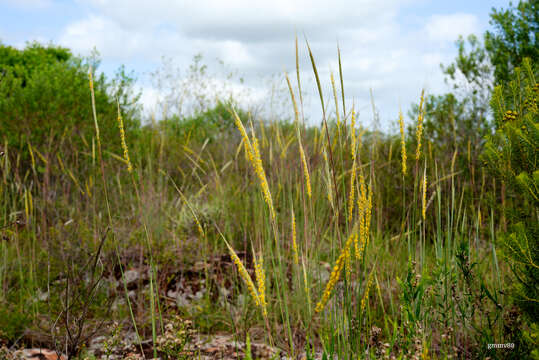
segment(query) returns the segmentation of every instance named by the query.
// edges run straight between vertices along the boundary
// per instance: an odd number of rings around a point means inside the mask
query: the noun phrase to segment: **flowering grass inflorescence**
[[[118,108],[118,128],[119,126],[121,145],[123,150],[124,156],[124,160],[126,163],[128,172],[131,173],[133,169],[132,166],[129,155],[125,134],[124,125],[122,117],[120,111],[119,103],[117,104]]]
[[[236,265],[238,269],[240,276],[244,281],[253,300],[257,306],[261,306],[260,298],[258,292],[258,291],[249,274],[245,267],[232,247],[228,243],[225,239],[225,242],[228,248],[233,261]]]
[[[265,201],[269,208],[272,219],[274,220],[276,216],[275,211],[273,206],[273,202],[266,175],[262,163],[262,161],[259,149],[258,141],[254,133],[254,129],[251,122],[252,142],[249,137],[240,118],[234,110],[232,110],[236,126],[240,132],[249,161],[258,177]]]
[[[419,160],[421,153],[421,141],[423,129],[424,111],[424,90],[422,90],[418,112],[417,126],[416,133],[417,146],[416,151],[416,160]]]
[[[260,307],[261,305],[263,315],[267,317],[267,306],[265,294],[265,274],[263,264],[263,257],[257,257],[254,253],[255,269],[255,274],[258,287],[258,296]]]
[[[399,121],[401,140],[401,150],[402,168],[402,172],[403,176],[405,176],[407,172],[407,167],[406,163],[407,159],[406,148],[405,139],[404,128],[404,124],[402,111],[399,111]]]
[[[349,257],[350,248],[352,244],[355,235],[352,233],[348,238],[348,239],[343,247],[330,275],[329,281],[327,283],[321,299],[317,304],[314,310],[319,313],[324,309],[328,301],[337,282],[339,281],[341,273],[346,261],[347,257]]]
[[[291,215],[292,235],[292,242],[293,252],[294,262],[297,266],[299,264],[299,260],[297,244],[296,235],[296,224],[294,211],[292,208]]]

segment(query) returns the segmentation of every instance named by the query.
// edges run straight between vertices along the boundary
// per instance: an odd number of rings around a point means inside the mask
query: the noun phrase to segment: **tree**
[[[94,58],[83,59],[72,55],[68,49],[51,45],[45,46],[38,43],[28,43],[25,49],[21,50],[0,44],[0,126],[1,142],[7,142],[9,148],[14,148],[28,160],[28,146],[39,149],[46,154],[88,147],[95,133],[92,115],[88,74],[91,64],[95,67],[100,63]],[[139,125],[136,116],[139,108],[136,102],[138,97],[133,91],[133,78],[127,75],[121,67],[114,80],[110,81],[102,74],[96,78],[94,83],[96,105],[103,144],[110,150],[117,151],[120,147],[117,123],[117,99],[123,114],[125,127],[127,132],[137,129]]]
[[[490,132],[490,125],[488,120],[489,100],[492,89],[492,70],[488,59],[488,55],[476,36],[471,35],[466,39],[460,37],[456,42],[458,54],[454,62],[446,66],[440,65],[445,76],[445,82],[452,88],[452,92],[441,95],[428,95],[425,100],[424,136],[437,150],[451,154],[458,150],[459,157],[458,161],[464,163],[476,159],[479,155],[481,146],[484,142],[484,136]],[[419,106],[414,104],[409,114],[411,118],[417,119]],[[409,131],[415,133],[413,126]]]
[[[462,36],[455,42],[458,49],[458,54],[454,62],[447,66],[441,65],[441,69],[446,76],[445,80],[447,84],[451,86],[456,96],[464,102],[469,114],[477,118],[478,121],[483,121],[488,110],[489,104],[489,100],[492,89],[492,67],[487,53],[475,35],[469,35],[466,42]]]
[[[498,125],[491,122],[489,101],[492,94],[494,84],[507,83],[512,79],[514,69],[527,57],[533,62],[539,62],[539,0],[521,1],[516,7],[511,4],[508,9],[492,9],[490,24],[494,27],[483,35],[483,42],[474,34],[465,39],[461,37],[455,42],[458,52],[454,61],[447,66],[442,64],[441,68],[446,77],[445,82],[451,86],[451,92],[440,96],[428,96],[425,101],[426,116],[425,121],[425,137],[441,150],[454,149],[461,155],[470,151],[479,153],[484,142],[484,137],[492,132],[492,125]],[[418,106],[414,105],[410,114],[416,119]]]
[[[509,8],[500,10],[492,9],[490,24],[495,28],[491,31],[487,31],[484,37],[486,49],[490,58],[490,61],[494,69],[495,84],[508,83],[512,78],[512,73],[515,67],[519,66],[525,57],[530,58],[532,62],[536,62],[539,58],[539,0],[530,0],[528,1],[520,1],[516,7],[510,3]]]
[[[487,119],[489,112],[489,101],[493,88],[493,84],[508,83],[512,76],[515,67],[520,65],[524,57],[530,58],[532,62],[539,62],[539,0],[521,1],[515,8],[511,3],[508,9],[497,10],[493,8],[490,16],[493,29],[484,33],[483,45],[477,36],[471,35],[466,39],[460,37],[456,42],[458,53],[454,61],[447,66],[441,65],[442,70],[446,77],[446,82],[452,87],[452,93],[437,97],[429,97],[426,102],[427,117],[431,108],[431,113],[438,114],[452,102],[452,108],[460,108],[464,110],[454,120],[454,124],[462,136],[472,136],[472,145],[476,147],[482,143],[482,137],[490,132]],[[434,115],[430,127],[437,132],[448,125]],[[430,136],[427,128],[425,136]]]

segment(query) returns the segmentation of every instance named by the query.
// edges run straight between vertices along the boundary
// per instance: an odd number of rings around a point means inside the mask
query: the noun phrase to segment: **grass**
[[[335,112],[330,118],[314,56],[309,48],[309,55],[320,98],[323,122],[321,128],[305,125],[298,65],[296,89],[286,74],[291,99],[293,122],[267,122],[230,109],[236,127],[199,142],[189,131],[181,137],[170,134],[156,124],[145,127],[138,139],[127,139],[121,121],[118,133],[124,155],[109,154],[99,138],[99,110],[93,106],[96,137],[70,154],[51,154],[44,144],[28,144],[33,158],[28,165],[5,143],[1,159],[0,214],[2,221],[0,248],[0,310],[0,338],[10,345],[43,345],[76,355],[84,353],[82,343],[93,334],[103,334],[102,323],[122,322],[142,340],[151,339],[153,356],[164,355],[157,340],[166,333],[165,323],[179,312],[201,333],[217,327],[242,339],[265,342],[292,356],[322,352],[329,358],[399,358],[506,357],[507,352],[487,350],[488,343],[516,342],[505,318],[514,310],[506,298],[508,268],[498,257],[495,234],[501,229],[500,212],[493,200],[500,199],[500,185],[490,182],[478,163],[469,158],[464,169],[454,164],[460,150],[449,153],[432,150],[437,146],[422,137],[421,105],[415,135],[405,135],[400,114],[400,134],[383,134],[357,126],[362,120],[344,100],[344,82],[339,53],[340,100],[332,74],[331,79]],[[200,299],[189,306],[171,305],[167,294],[170,277],[196,267],[206,290]],[[131,289],[125,274],[129,268],[149,275]],[[472,168],[482,179],[472,181],[466,168]],[[77,343],[66,344],[76,331],[81,333]]]

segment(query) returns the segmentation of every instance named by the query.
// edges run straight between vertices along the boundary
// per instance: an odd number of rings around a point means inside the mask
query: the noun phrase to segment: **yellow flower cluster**
[[[346,277],[347,281],[351,281],[351,277],[352,263],[351,252],[349,248],[346,252],[345,262],[346,270]]]
[[[224,240],[230,252],[232,259],[236,265],[238,269],[240,275],[246,284],[249,292],[254,301],[257,306],[260,306],[261,304],[258,292],[251,278],[243,264],[231,246]]]
[[[399,111],[399,120],[401,139],[401,145],[402,151],[401,149],[402,161],[402,170],[403,176],[406,175],[407,169],[406,162],[407,158],[405,142],[404,125],[403,116],[402,111]]]
[[[369,294],[370,289],[372,285],[373,279],[374,269],[373,269],[370,274],[368,279],[365,291],[365,293],[361,301],[360,309],[361,313],[364,311]]]
[[[327,284],[321,300],[316,304],[315,311],[318,313],[322,311],[327,303],[337,282],[339,281],[341,272],[344,266],[346,259],[349,255],[350,247],[352,242],[354,238],[354,234],[350,235],[343,248],[338,258],[330,276],[330,278]]]
[[[235,119],[235,123],[242,137],[247,155],[248,158],[259,179],[261,188],[264,196],[265,201],[269,207],[272,219],[275,219],[275,213],[272,198],[266,176],[262,163],[262,162],[257,139],[254,133],[254,130],[251,123],[252,139],[252,143],[239,117],[236,112],[232,110]]]
[[[89,82],[90,90],[93,91],[94,91],[93,81],[93,77],[91,69],[90,70],[89,74],[88,72]]]
[[[304,173],[307,191],[308,197],[311,198],[312,196],[312,192],[310,178],[309,172],[307,164],[306,158],[301,141],[299,141],[299,146],[300,154],[304,170]]]
[[[416,160],[419,160],[421,152],[420,150],[421,148],[421,139],[423,128],[424,111],[423,107],[424,103],[424,90],[422,90],[421,96],[418,113],[417,127],[416,134],[417,143],[416,154]]]
[[[205,237],[204,231],[200,222],[198,219],[198,217],[195,217],[195,221],[196,223],[197,229],[199,233],[202,238]]]
[[[255,163],[253,165],[256,172],[259,178],[262,191],[264,195],[264,198],[270,210],[271,216],[274,220],[276,216],[274,210],[272,198],[265,172],[263,167],[257,139],[254,134],[254,130],[252,128],[253,144],[252,142]]]
[[[361,251],[363,242],[362,241],[361,246],[359,242],[360,238],[358,233],[356,232],[358,231],[354,231],[354,238],[353,243],[354,241],[354,247],[357,260],[358,259],[360,259],[360,255]],[[360,214],[360,229],[362,225],[361,224],[363,218],[362,218]]]
[[[358,246],[358,241],[356,238],[356,257],[360,259],[369,239],[369,233],[371,220],[372,204],[372,190],[370,186],[367,191],[363,174],[360,174],[360,194],[358,198],[359,218],[360,229],[361,247]]]
[[[348,203],[349,208],[348,209],[348,221],[351,222],[354,208],[355,198],[354,200],[355,194],[355,189],[356,165],[356,141],[355,122],[356,118],[355,117],[355,113],[356,112],[352,111],[351,124],[350,123],[351,137],[351,145],[352,167],[352,171],[350,181],[350,187]]]
[[[35,172],[36,167],[36,163],[34,155],[31,144],[28,141],[28,147],[31,159],[32,168]]]
[[[292,216],[291,220],[292,226],[292,241],[293,251],[294,261],[297,266],[299,264],[299,260],[297,244],[296,239],[296,228],[295,215],[293,209],[292,211]]]
[[[257,259],[255,255],[255,271],[256,279],[258,287],[258,293],[259,303],[262,309],[263,315],[267,316],[267,305],[265,297],[265,274],[263,268],[263,262],[262,258]]]
[[[124,154],[124,159],[127,165],[127,169],[129,173],[131,173],[133,168],[132,169],[132,164],[131,164],[126,141],[123,120],[120,112],[119,103],[118,105],[118,125],[120,133],[121,144]]]
[[[423,184],[422,205],[422,213],[423,221],[425,221],[426,217],[426,199],[427,187],[427,183],[426,168],[425,168],[423,180]]]

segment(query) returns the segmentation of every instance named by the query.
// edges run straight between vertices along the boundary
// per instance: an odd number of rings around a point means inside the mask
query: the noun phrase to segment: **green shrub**
[[[503,252],[511,267],[515,280],[512,294],[515,302],[521,309],[531,323],[537,323],[539,319],[539,177],[539,113],[538,109],[539,87],[536,78],[538,72],[529,59],[524,59],[523,64],[524,72],[517,68],[514,73],[514,79],[504,86],[496,86],[491,103],[497,129],[494,135],[488,138],[483,155],[483,160],[492,174],[507,187],[507,199],[504,210],[509,223],[508,231],[499,238],[503,248]]]
[[[26,312],[21,309],[14,306],[5,306],[3,303],[1,308],[0,306],[0,338],[8,340],[10,342],[17,340],[24,332],[25,330],[31,322],[30,315]]]
[[[50,45],[46,47],[36,43],[30,43],[22,50],[0,44],[0,132],[10,147],[22,152],[29,144],[46,155],[65,150],[89,148],[95,132],[91,106],[88,76],[91,62],[72,55],[68,49]],[[108,81],[104,75],[98,76],[94,82],[96,105],[103,144],[108,150],[119,151],[120,143],[118,139],[116,98],[118,99],[123,115],[125,128],[128,133],[138,128],[136,97],[132,90],[133,79],[121,67],[114,80]],[[99,62],[93,61],[93,71]]]

